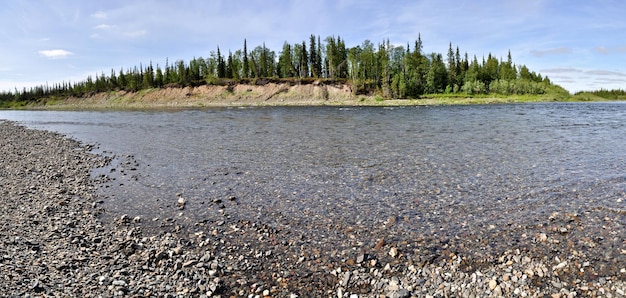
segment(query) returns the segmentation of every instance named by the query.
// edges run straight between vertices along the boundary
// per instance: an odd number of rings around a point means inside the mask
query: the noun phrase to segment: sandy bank
[[[351,85],[341,83],[315,82],[308,84],[300,84],[292,82],[271,82],[263,84],[245,83],[217,85],[206,85],[194,87],[167,87],[141,90],[136,92],[122,91],[114,91],[92,94],[82,97],[73,97],[65,99],[49,99],[30,106],[34,108],[61,109],[110,109],[181,108],[225,107],[270,106],[405,106],[428,105],[472,104],[508,103],[526,101],[551,101],[555,100],[548,97],[525,98],[509,97],[500,98],[496,97],[428,97],[417,99],[383,99],[379,96],[371,95],[356,95]]]
[[[94,94],[84,98],[70,98],[63,102],[54,102],[55,105],[74,107],[130,108],[163,107],[191,108],[196,107],[254,106],[305,105],[340,105],[345,104],[350,105],[365,104],[374,100],[364,96],[354,96],[349,85],[342,84],[334,85],[310,84],[268,83],[264,85],[247,84],[223,85],[206,85],[194,87],[148,89],[135,92],[117,91]]]

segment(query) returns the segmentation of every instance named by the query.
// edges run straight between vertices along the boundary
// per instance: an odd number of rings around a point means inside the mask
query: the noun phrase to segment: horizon
[[[432,52],[446,54],[449,44],[470,56],[485,57],[490,54],[502,61],[510,51],[517,66],[524,65],[570,92],[621,89],[626,85],[626,64],[619,63],[626,57],[626,25],[619,15],[626,3],[612,0],[589,3],[582,1],[490,1],[398,1],[390,4],[372,0],[366,1],[345,0],[316,2],[272,0],[261,4],[251,1],[232,3],[228,1],[189,1],[182,3],[143,0],[130,3],[119,1],[96,3],[77,1],[44,0],[27,2],[10,0],[0,14],[4,28],[14,28],[0,34],[0,41],[9,46],[0,50],[0,90],[7,91],[66,82],[83,82],[87,77],[149,63],[163,65],[167,58],[170,62],[210,56],[219,46],[223,55],[242,49],[246,38],[249,51],[263,44],[278,54],[284,42],[292,44],[307,41],[311,34],[322,37],[340,36],[349,48],[360,45],[367,39],[376,44],[388,39],[396,46],[412,45],[420,33],[425,55]]]

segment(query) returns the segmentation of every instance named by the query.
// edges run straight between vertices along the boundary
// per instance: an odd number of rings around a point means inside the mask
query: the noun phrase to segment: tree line
[[[626,90],[618,89],[606,90],[608,89],[599,89],[601,90],[589,91],[581,91],[574,94],[576,95],[580,95],[591,94],[599,97],[604,99],[613,100],[626,100]]]
[[[543,94],[550,88],[561,88],[552,84],[548,78],[529,70],[526,66],[513,64],[510,51],[505,61],[490,54],[480,60],[475,55],[470,59],[467,53],[461,54],[458,46],[454,49],[451,42],[446,57],[440,53],[424,53],[420,34],[414,44],[392,45],[388,40],[375,44],[368,40],[357,46],[347,47],[342,37],[330,36],[322,40],[319,36],[312,35],[306,40],[292,44],[286,42],[278,53],[262,44],[249,51],[244,38],[243,48],[226,54],[218,47],[208,58],[195,57],[188,62],[180,59],[171,64],[167,59],[163,67],[150,63],[116,71],[112,69],[109,74],[102,73],[78,82],[64,82],[0,93],[0,101],[30,101],[50,97],[80,97],[94,93],[124,90],[131,91],[153,88],[196,86],[207,84],[227,84],[239,82],[250,82],[254,79],[268,78],[311,82],[315,80],[341,81],[352,84],[355,94],[379,94],[386,98],[418,98],[426,94],[452,93],[477,94]]]

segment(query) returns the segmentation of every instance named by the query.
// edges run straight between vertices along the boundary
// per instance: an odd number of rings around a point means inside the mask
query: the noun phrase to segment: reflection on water
[[[58,131],[86,143],[98,144],[101,150],[115,154],[124,173],[105,173],[118,179],[101,191],[108,197],[106,208],[115,212],[164,218],[176,216],[177,194],[185,197],[188,203],[183,216],[195,220],[217,217],[221,206],[234,217],[260,219],[269,223],[280,220],[275,214],[304,225],[311,221],[369,226],[376,226],[392,217],[398,217],[402,229],[425,234],[434,233],[445,225],[455,227],[443,233],[453,234],[489,223],[512,224],[532,224],[555,211],[579,212],[596,207],[623,209],[626,187],[626,105],[622,103],[558,104],[383,108],[336,108],[332,107],[296,108],[266,108],[158,111],[59,112],[45,111],[0,111],[0,119],[16,120],[30,127]]]

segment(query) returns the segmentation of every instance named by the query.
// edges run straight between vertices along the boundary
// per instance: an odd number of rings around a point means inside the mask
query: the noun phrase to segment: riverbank
[[[226,107],[278,106],[400,106],[488,104],[526,102],[576,101],[603,100],[598,98],[578,97],[566,96],[562,94],[526,95],[497,96],[493,95],[481,95],[469,96],[461,94],[446,94],[426,95],[418,99],[385,99],[375,94],[362,94],[356,95],[350,84],[338,82],[328,82],[318,81],[301,84],[294,82],[283,82],[277,81],[260,84],[248,83],[225,84],[219,85],[205,85],[194,87],[179,87],[175,86],[140,90],[136,92],[124,91],[113,91],[90,94],[80,97],[58,98],[48,98],[22,105],[8,105],[12,108],[72,110],[81,109],[151,109]]]
[[[407,243],[383,237],[403,219],[389,218],[383,227],[336,227],[343,240],[333,243],[305,234],[299,234],[294,222],[280,227],[266,226],[261,219],[233,220],[227,214],[237,212],[235,197],[225,200],[221,219],[187,225],[179,221],[175,215],[187,212],[185,198],[172,198],[172,218],[153,219],[138,215],[112,214],[103,208],[102,199],[95,194],[95,188],[107,184],[103,177],[90,178],[90,169],[106,165],[109,159],[88,153],[91,148],[53,133],[31,130],[5,122],[0,122],[0,151],[2,198],[0,233],[4,242],[0,250],[0,275],[4,277],[0,291],[8,296],[40,295],[94,297],[128,296],[161,297],[192,296],[347,297],[363,297],[490,296],[599,297],[624,295],[626,274],[624,262],[625,249],[623,240],[612,241],[623,229],[623,211],[610,209],[589,211],[581,214],[549,214],[538,226],[512,228],[514,243],[509,233],[493,234],[476,231],[462,241],[426,238]],[[476,246],[488,246],[494,243],[505,243],[511,249],[484,257],[484,251],[472,253]],[[608,233],[587,234],[589,227],[602,225]],[[599,245],[601,235],[609,245]],[[119,167],[115,172],[132,171]],[[475,246],[460,247],[469,242]]]

